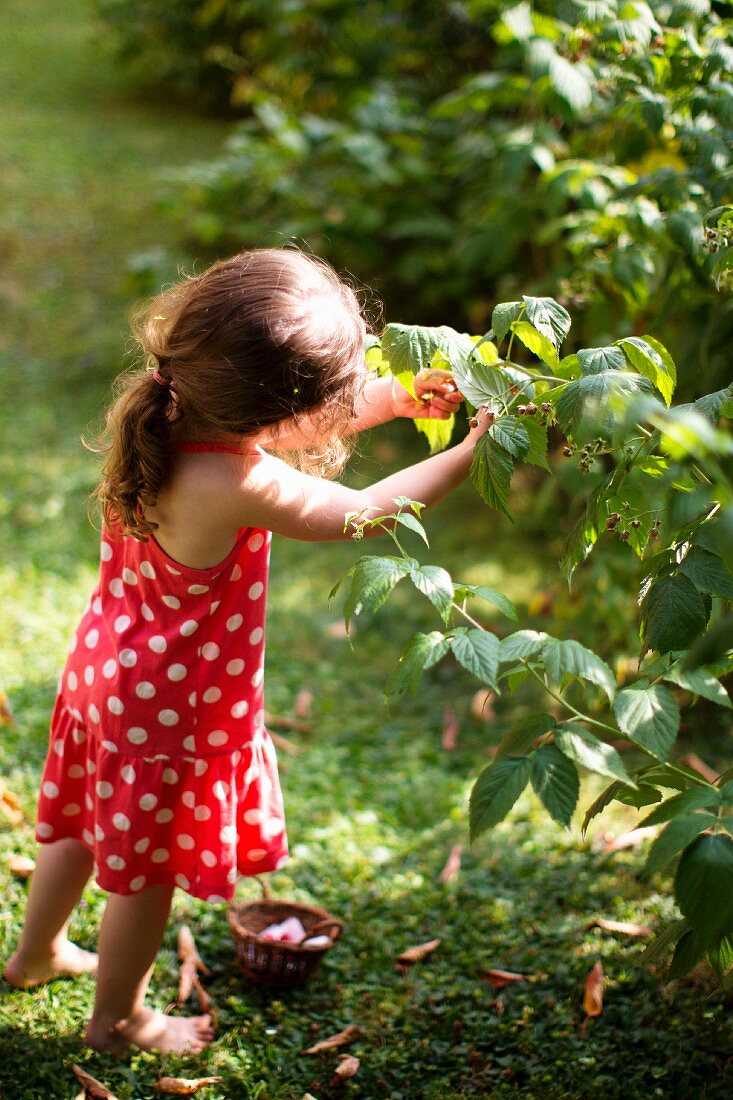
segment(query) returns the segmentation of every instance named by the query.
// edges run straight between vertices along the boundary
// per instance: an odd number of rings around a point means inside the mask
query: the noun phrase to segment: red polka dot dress
[[[36,835],[40,843],[73,837],[94,852],[96,880],[104,890],[126,895],[156,884],[175,884],[196,897],[222,902],[233,898],[237,876],[278,869],[288,857],[281,793],[274,750],[264,724],[263,673],[266,596],[271,533],[244,527],[229,555],[214,568],[194,569],[171,559],[152,536],[147,542],[103,532],[99,581],[72,641],[53,713],[49,751],[42,780]],[[209,444],[177,444],[176,450],[241,450]]]

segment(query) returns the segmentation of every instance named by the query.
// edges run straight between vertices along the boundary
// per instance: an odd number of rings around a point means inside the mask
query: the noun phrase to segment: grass
[[[212,974],[209,987],[220,1015],[219,1039],[200,1063],[137,1053],[120,1062],[86,1051],[79,1037],[94,998],[92,981],[56,982],[29,994],[0,988],[0,1095],[10,1100],[71,1097],[77,1091],[68,1064],[77,1060],[124,1098],[149,1098],[161,1073],[222,1074],[222,1084],[200,1095],[231,1100],[296,1100],[304,1095],[456,1100],[475,1096],[552,1098],[713,1097],[731,1090],[731,1043],[723,1008],[704,976],[668,986],[634,963],[641,947],[586,927],[593,915],[657,926],[674,914],[665,879],[640,881],[638,853],[605,854],[550,823],[528,794],[490,837],[468,850],[466,802],[471,782],[518,711],[536,706],[531,694],[500,704],[490,725],[470,717],[474,683],[454,665],[439,666],[414,698],[383,707],[381,690],[412,631],[435,626],[427,606],[400,593],[374,618],[358,622],[351,645],[338,631],[338,609],[327,605],[327,590],[358,554],[353,544],[315,546],[276,540],[268,624],[268,700],[271,711],[288,714],[302,688],[314,693],[311,733],[295,736],[300,753],[280,755],[294,860],[274,880],[275,893],[321,904],[345,919],[345,934],[311,983],[301,991],[274,996],[247,985],[237,974],[225,913],[180,894],[151,988],[154,1003],[163,1008],[176,994],[175,929],[188,920]],[[54,692],[69,636],[93,582],[98,546],[85,507],[95,466],[78,439],[99,414],[125,342],[129,254],[156,256],[162,241],[177,250],[154,205],[158,171],[215,149],[221,125],[138,95],[95,39],[90,0],[8,0],[0,11],[4,108],[0,116],[0,146],[11,154],[0,184],[0,238],[7,258],[0,274],[0,599],[3,627],[0,679],[18,719],[0,738],[0,773],[22,801],[27,821],[15,828],[0,827],[0,957],[7,957],[21,926],[27,886],[5,871],[10,852],[33,853],[34,801]],[[463,580],[499,585],[525,609],[547,582],[552,540],[543,551],[480,508],[466,488],[434,510],[428,521],[433,544],[429,558],[447,565]],[[419,451],[406,427],[374,433],[350,477],[364,481]],[[303,1056],[301,1049],[353,1022],[365,1035],[352,1049],[362,1061],[357,1077],[339,1088],[331,1085],[336,1055]],[[72,927],[80,944],[93,947],[105,896],[90,883]],[[604,1012],[582,1032],[584,980],[599,958],[607,975]],[[437,952],[404,976],[393,965],[400,950],[432,938],[442,939]],[[503,967],[531,977],[498,994],[477,975],[481,967]],[[460,734],[455,752],[440,748],[445,705],[459,716]],[[453,844],[465,845],[458,879],[440,884],[439,872]],[[636,815],[619,807],[598,826],[619,831],[635,823]],[[254,882],[241,883],[241,898],[257,896]]]

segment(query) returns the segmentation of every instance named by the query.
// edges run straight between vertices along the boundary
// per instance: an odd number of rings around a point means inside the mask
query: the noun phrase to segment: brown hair
[[[106,524],[144,540],[157,526],[144,518],[144,505],[154,503],[170,469],[170,439],[216,440],[237,435],[243,441],[270,426],[305,413],[316,417],[316,440],[296,456],[298,466],[331,477],[343,467],[350,451],[342,439],[344,424],[353,417],[356,397],[364,381],[364,351],[366,328],[356,294],[326,263],[292,248],[250,250],[216,263],[200,275],[188,277],[142,306],[133,321],[133,331],[144,362],[119,377],[98,449],[107,455],[96,497],[102,504]]]

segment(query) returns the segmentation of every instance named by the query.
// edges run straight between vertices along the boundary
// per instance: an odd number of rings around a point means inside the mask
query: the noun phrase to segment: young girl
[[[447,372],[431,371],[416,380],[417,400],[393,380],[368,377],[364,364],[365,327],[354,292],[326,265],[291,248],[239,254],[164,292],[139,319],[137,333],[147,364],[124,375],[107,417],[106,463],[98,492],[104,513],[99,581],[75,634],[57,696],[38,810],[37,839],[40,845],[21,941],[4,975],[20,988],[58,977],[97,971],[96,1001],[86,1040],[98,1050],[122,1051],[131,1043],[148,1050],[197,1053],[214,1037],[208,1015],[177,1019],[145,1006],[146,990],[168,918],[174,887],[218,904],[233,898],[237,876],[276,870],[288,857],[276,758],[263,719],[263,666],[266,586],[271,533],[313,542],[348,538],[346,513],[389,513],[400,495],[432,505],[467,477],[475,441],[491,420],[479,414],[464,442],[359,491],[324,479],[346,461],[343,437],[398,416],[449,416],[461,400]],[[99,956],[81,950],[67,939],[68,918],[91,872],[109,896],[99,934]],[[299,469],[261,448],[297,452]]]

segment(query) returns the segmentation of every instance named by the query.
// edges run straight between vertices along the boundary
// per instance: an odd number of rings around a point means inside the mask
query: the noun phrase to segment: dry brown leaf
[[[714,783],[718,778],[719,773],[711,767],[694,752],[690,752],[681,758],[681,763],[702,775],[709,783]]]
[[[495,693],[489,689],[482,688],[477,691],[472,698],[471,709],[472,716],[479,720],[489,723],[493,722],[496,716],[493,706],[493,702],[496,697]]]
[[[659,830],[658,826],[647,826],[628,831],[615,837],[610,836],[605,839],[603,846],[603,851],[606,852],[618,851],[639,845],[645,840],[656,836]]]
[[[528,980],[526,975],[493,968],[486,969],[482,967],[478,972],[479,977],[488,982],[496,989],[501,989],[510,984],[520,981],[524,981]]]
[[[178,941],[178,951],[179,959],[184,960],[189,958],[193,958],[196,968],[205,974],[209,975],[210,971],[199,955],[193,935],[188,925],[184,924],[179,928]]]
[[[0,690],[0,726],[9,725],[14,725],[15,721],[13,713],[6,695],[4,691]]]
[[[406,950],[397,957],[396,964],[399,967],[407,967],[423,960],[435,950],[441,942],[441,939],[436,939],[410,948]]]
[[[310,717],[313,700],[313,693],[307,689],[303,689],[297,694],[294,705],[294,713],[297,719],[307,719]]]
[[[35,861],[29,857],[17,853],[13,853],[8,857],[7,862],[8,867],[12,874],[20,878],[25,879],[29,877],[35,869]]]
[[[0,809],[12,827],[19,824],[23,821],[23,814],[20,801],[17,797],[8,790],[3,780],[0,779]]]
[[[188,925],[184,924],[179,928],[178,939],[178,956],[181,961],[179,973],[178,1005],[182,1005],[188,1000],[195,987],[201,1004],[202,999],[200,991],[202,988],[198,980],[197,972],[200,971],[206,974],[210,974],[210,970],[206,967],[198,953],[194,937]],[[204,990],[204,998],[208,997]]]
[[[193,1095],[201,1089],[222,1081],[221,1075],[202,1078],[192,1079],[173,1077],[161,1077],[153,1086],[154,1090],[160,1093],[178,1095]]]
[[[442,748],[446,751],[453,751],[456,749],[459,727],[457,719],[455,714],[450,706],[445,706],[443,713],[443,727],[441,741]]]
[[[590,929],[594,927],[598,927],[606,931],[617,933],[634,937],[648,936],[653,934],[652,930],[648,927],[628,922],[621,922],[599,918],[594,918],[585,928]]]
[[[455,880],[458,876],[461,865],[462,845],[457,844],[452,847],[446,862],[439,876],[439,882],[444,883]]]
[[[319,1053],[323,1051],[334,1049],[350,1043],[363,1036],[364,1032],[361,1028],[355,1025],[350,1025],[337,1034],[318,1042],[313,1046],[303,1051],[304,1054],[311,1055]]]
[[[206,988],[202,984],[197,974],[194,979],[193,985],[196,992],[200,1010],[204,1013],[213,1012],[213,1004],[211,996]]]
[[[358,1070],[360,1065],[360,1060],[354,1056],[345,1054],[340,1056],[340,1063],[335,1069],[335,1081],[348,1079],[354,1077]]]
[[[185,958],[181,964],[179,969],[178,1004],[182,1005],[187,1002],[193,990],[196,977],[196,966],[195,959],[191,958]]]
[[[603,985],[604,977],[601,962],[597,961],[589,973],[586,980],[584,998],[584,1010],[587,1017],[594,1017],[598,1016],[602,1013],[603,1005]]]
[[[116,1096],[100,1082],[95,1078],[84,1071],[77,1064],[72,1064],[72,1070],[80,1083],[83,1087],[84,1092],[84,1096],[90,1100],[117,1100]]]

